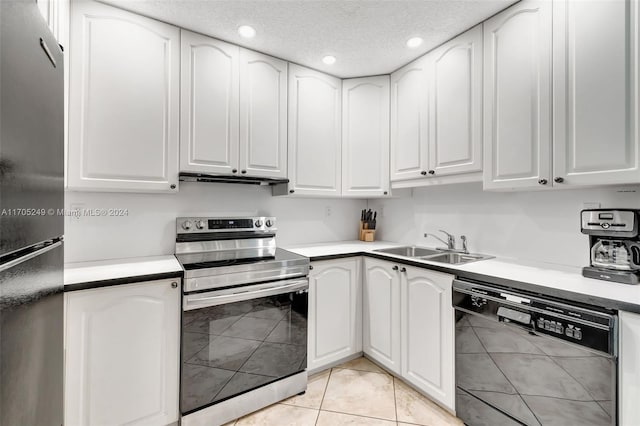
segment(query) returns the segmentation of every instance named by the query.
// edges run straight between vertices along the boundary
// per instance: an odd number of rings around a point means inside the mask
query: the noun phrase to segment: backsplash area
[[[429,246],[443,246],[437,239],[422,237],[425,232],[434,233],[444,237],[438,230],[443,229],[456,235],[457,243],[460,244],[459,235],[467,235],[470,251],[517,259],[521,261],[535,261],[582,267],[589,264],[589,250],[587,236],[581,234],[579,213],[587,203],[600,203],[603,208],[640,208],[640,186],[527,192],[483,192],[480,183],[414,189],[412,198],[384,200],[369,200],[369,207],[379,212],[377,239]]]
[[[535,261],[582,267],[589,263],[588,238],[580,233],[579,213],[587,203],[599,203],[604,208],[640,208],[640,186],[529,192],[483,192],[480,183],[414,189],[412,197],[382,200],[368,200],[368,207],[378,211],[378,228],[375,239],[434,247],[442,245],[438,240],[421,236],[426,232],[439,234],[439,228],[455,234],[459,245],[459,236],[465,234],[468,238],[470,251],[527,261]],[[162,194],[66,192],[66,209],[126,209],[126,216],[67,216],[65,224],[65,262],[71,262],[168,254],[174,253],[175,218],[179,216],[254,215],[272,215],[278,218],[278,242],[281,246],[357,239],[357,221],[367,204],[366,200],[272,197],[270,189],[247,185],[182,183],[178,194]]]
[[[127,216],[99,216],[65,217],[65,262],[72,262],[167,254],[173,254],[175,241],[175,220],[177,216],[256,215],[276,215],[278,222],[278,245],[283,246],[287,245],[357,239],[359,213],[366,205],[366,200],[340,199],[311,199],[272,197],[271,189],[251,185],[223,184],[181,183],[179,194],[108,193],[66,191],[65,204],[67,210],[88,209],[126,209]]]

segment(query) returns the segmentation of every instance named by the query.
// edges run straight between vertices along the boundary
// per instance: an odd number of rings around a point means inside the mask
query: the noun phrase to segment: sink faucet
[[[462,253],[465,254],[469,254],[467,243],[467,237],[464,235],[463,234],[460,238],[462,242]]]
[[[426,238],[430,236],[433,237],[443,243],[447,245],[447,250],[455,250],[455,236],[443,230],[439,231],[447,235],[447,241],[445,241],[436,235],[429,233],[424,233],[424,237]]]

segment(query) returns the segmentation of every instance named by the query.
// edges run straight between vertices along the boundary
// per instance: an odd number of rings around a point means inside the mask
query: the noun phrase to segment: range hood
[[[285,184],[289,182],[289,179],[283,178],[276,178],[256,177],[232,175],[220,175],[201,173],[195,173],[181,172],[179,175],[179,181],[192,182],[225,183],[245,184],[267,186],[271,186],[281,184]]]

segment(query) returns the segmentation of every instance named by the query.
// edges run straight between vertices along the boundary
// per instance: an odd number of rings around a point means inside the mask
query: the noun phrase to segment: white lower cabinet
[[[65,424],[70,426],[111,425],[165,425],[177,422],[179,417],[178,404],[180,327],[181,308],[179,279],[115,286],[65,293]]]
[[[363,294],[363,350],[365,354],[395,374],[401,375],[400,364],[401,360],[400,323],[400,276],[398,272],[398,266],[391,262],[373,259],[365,258]]]
[[[363,297],[363,352],[368,356],[448,409],[454,412],[455,398],[454,343],[454,314],[451,297],[453,276],[416,267],[412,267],[387,261],[365,258]]]
[[[361,259],[357,257],[344,259],[313,262],[309,277],[309,315],[308,346],[308,370],[316,371],[329,366],[333,363],[362,351],[362,292]]]
[[[402,377],[435,400],[453,411],[455,403],[454,347],[454,310],[452,306],[452,275],[414,267],[401,267],[401,329]]]
[[[619,420],[618,424],[625,426],[640,425],[640,409],[638,409],[638,402],[640,399],[640,314],[619,311],[619,340],[620,344],[619,357],[618,387],[619,393]]]

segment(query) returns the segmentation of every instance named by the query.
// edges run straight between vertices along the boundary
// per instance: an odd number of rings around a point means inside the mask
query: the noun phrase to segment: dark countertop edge
[[[362,256],[414,266],[454,275],[459,278],[479,281],[517,290],[521,290],[543,296],[566,300],[609,309],[626,311],[640,314],[640,305],[606,298],[549,287],[487,275],[481,274],[449,268],[445,266],[431,265],[409,259],[405,259],[368,252],[353,252],[349,253],[309,257],[311,261],[320,261]]]
[[[183,271],[174,271],[162,273],[150,274],[131,276],[112,279],[77,283],[64,285],[64,293],[81,290],[85,290],[97,288],[114,286],[160,280],[174,278],[182,278],[183,274]]]

